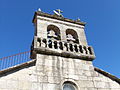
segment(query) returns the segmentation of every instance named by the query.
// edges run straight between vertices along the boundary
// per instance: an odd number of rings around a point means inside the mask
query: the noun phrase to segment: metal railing
[[[0,70],[6,69],[13,66],[24,63],[31,60],[30,57],[30,51],[26,51],[28,52],[24,52],[13,55],[6,57],[0,58]]]

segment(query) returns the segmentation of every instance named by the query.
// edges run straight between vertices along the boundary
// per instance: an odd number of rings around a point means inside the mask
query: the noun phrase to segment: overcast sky
[[[78,18],[78,17],[83,21],[87,23],[85,29],[87,40],[89,45],[93,46],[94,50],[95,50],[96,58],[94,61],[94,66],[95,66],[108,72],[119,77],[120,77],[120,0],[0,0],[0,56],[1,58],[7,56],[21,52],[28,51],[30,50],[30,46],[33,38],[34,28],[32,21],[34,13],[40,7],[42,11],[48,13],[53,14],[53,10],[60,8],[61,10],[65,12],[63,13],[64,17],[69,18],[74,20]]]

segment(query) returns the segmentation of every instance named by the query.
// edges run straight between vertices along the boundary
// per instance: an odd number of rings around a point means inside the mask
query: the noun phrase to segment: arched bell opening
[[[72,29],[67,29],[66,32],[66,37],[68,42],[80,44],[79,43],[78,35],[76,31]]]
[[[47,30],[47,38],[55,40],[61,40],[60,31],[60,30],[57,26],[53,25],[48,25]]]

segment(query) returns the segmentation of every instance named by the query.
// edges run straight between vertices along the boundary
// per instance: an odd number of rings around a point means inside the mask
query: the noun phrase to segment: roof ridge
[[[100,69],[96,67],[94,67],[94,70],[102,74],[107,77],[108,77],[114,81],[115,81],[120,84],[120,79],[117,77],[107,72],[105,72],[105,71]]]
[[[28,66],[36,62],[36,59],[33,59],[29,61],[24,63],[13,66],[6,69],[4,69],[0,71],[0,75],[3,74],[8,73],[6,72],[11,71],[15,69],[19,69],[20,68],[28,65]]]

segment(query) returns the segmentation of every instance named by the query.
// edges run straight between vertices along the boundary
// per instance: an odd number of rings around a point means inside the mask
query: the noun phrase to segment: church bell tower
[[[31,48],[31,58],[36,59],[36,71],[39,84],[40,82],[41,84],[41,89],[38,90],[82,90],[79,88],[82,88],[81,83],[83,78],[87,78],[85,76],[86,72],[88,75],[90,69],[93,69],[92,61],[95,59],[95,55],[92,47],[88,45],[87,41],[86,40],[85,32],[84,31],[85,23],[80,21],[81,20],[74,20],[68,19],[63,17],[60,10],[56,10],[54,15],[51,15],[43,12],[39,10],[40,11],[35,12],[34,16],[33,21],[35,28],[34,39]]]

